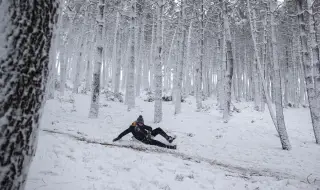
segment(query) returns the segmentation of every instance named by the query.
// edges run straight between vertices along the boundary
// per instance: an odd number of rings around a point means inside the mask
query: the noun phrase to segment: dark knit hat
[[[144,125],[144,120],[141,114],[137,119],[137,123],[143,123]]]

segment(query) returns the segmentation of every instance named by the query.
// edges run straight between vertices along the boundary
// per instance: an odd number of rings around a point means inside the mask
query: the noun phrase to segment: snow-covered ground
[[[296,109],[285,109],[285,115],[287,128],[292,146],[292,151],[283,151],[268,112],[262,113],[256,112],[249,103],[242,103],[236,104],[237,108],[241,109],[241,113],[234,113],[229,123],[223,123],[220,113],[212,100],[203,103],[209,108],[201,112],[195,112],[195,102],[191,97],[182,106],[182,114],[173,116],[174,108],[172,103],[164,102],[163,106],[164,114],[162,123],[153,125],[153,103],[144,102],[140,98],[136,99],[136,108],[129,113],[124,104],[104,101],[102,95],[101,100],[102,104],[98,119],[89,119],[88,115],[90,103],[90,95],[75,95],[75,107],[65,99],[48,101],[44,111],[36,156],[32,164],[27,184],[27,190],[50,190],[93,189],[101,190],[110,189],[119,190],[144,189],[148,190],[159,189],[173,190],[188,189],[217,189],[226,190],[233,189],[237,190],[246,189],[320,189],[320,146],[315,145],[308,109],[304,108]],[[143,115],[146,123],[154,128],[161,127],[170,134],[178,136],[174,143],[178,145],[178,150],[167,150],[142,144],[133,140],[130,133],[114,144],[111,140],[128,127],[139,115]],[[161,136],[156,139],[166,142]]]

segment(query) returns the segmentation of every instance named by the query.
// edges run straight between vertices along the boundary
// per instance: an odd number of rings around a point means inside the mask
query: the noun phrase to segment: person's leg
[[[176,149],[176,145],[171,146],[173,145],[167,145],[161,142],[156,140],[151,139],[146,142],[144,143],[151,145],[153,145],[165,148],[172,149]]]
[[[154,129],[151,133],[152,136],[154,137],[159,134],[164,137],[167,141],[171,143],[175,138],[176,137],[172,137],[168,135],[160,128],[158,128]]]
[[[162,136],[167,139],[169,137],[161,128],[157,128],[153,130],[152,129],[151,135],[155,137],[156,136],[159,134]]]

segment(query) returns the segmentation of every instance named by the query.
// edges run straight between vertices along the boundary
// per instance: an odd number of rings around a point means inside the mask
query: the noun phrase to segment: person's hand
[[[119,140],[118,136],[117,138],[113,139],[113,143],[114,142]]]

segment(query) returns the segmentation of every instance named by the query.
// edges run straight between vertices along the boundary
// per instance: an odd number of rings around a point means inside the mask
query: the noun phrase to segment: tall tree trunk
[[[119,32],[119,28],[120,18],[121,16],[119,12],[117,12],[115,27],[113,42],[112,55],[112,87],[116,86],[115,85],[116,77],[117,57],[117,39]]]
[[[199,110],[202,109],[202,80],[203,68],[204,50],[204,11],[204,0],[201,0],[201,20],[200,22],[201,26],[200,30],[201,35],[200,44],[200,58],[198,67],[196,69],[196,103],[197,111],[201,111]]]
[[[141,18],[142,20],[140,21],[139,34],[138,32],[139,38],[139,46],[138,53],[137,53],[139,57],[138,62],[139,60],[138,65],[136,73],[137,74],[136,85],[136,96],[140,96],[141,88],[142,75],[143,69],[142,71],[143,61],[144,56],[143,58],[144,39],[144,29],[143,18]]]
[[[290,150],[291,148],[288,135],[286,129],[284,117],[283,113],[282,98],[281,78],[280,73],[280,69],[278,61],[278,52],[276,34],[276,24],[275,17],[274,15],[277,4],[277,0],[270,0],[271,16],[271,28],[272,48],[272,56],[274,68],[275,84],[276,98],[275,96],[276,116],[278,129],[278,133],[280,137],[280,140],[282,145],[282,149],[286,150]]]
[[[120,86],[120,82],[121,66],[121,61],[122,53],[121,51],[122,49],[121,45],[122,41],[121,34],[122,36],[121,20],[121,16],[116,18],[120,20],[117,20],[118,24],[117,30],[117,40],[115,44],[116,46],[116,51],[115,58],[117,60],[113,63],[115,64],[114,67],[115,71],[113,73],[115,74],[114,79],[114,83],[113,81],[114,87],[114,93],[119,93]],[[120,29],[118,29],[119,26]]]
[[[184,4],[184,0],[181,0],[181,8],[179,22],[179,36],[180,48],[179,46],[180,55],[178,61],[177,81],[177,87],[175,93],[175,114],[177,114],[181,113],[181,100],[182,90],[183,70],[185,62],[185,41],[186,35],[184,9],[185,9]]]
[[[53,27],[56,21],[56,14],[58,6],[58,2],[53,0],[51,1],[35,0],[32,1],[26,0],[18,3],[14,1],[4,1],[0,2],[0,8],[3,12],[0,13],[1,20],[6,27],[2,30],[0,41],[1,56],[0,61],[1,65],[0,76],[0,107],[0,130],[0,188],[4,190],[23,190],[26,184],[29,168],[36,150],[38,142],[38,135],[40,120],[42,116],[46,86],[48,74],[49,56]]]
[[[227,63],[227,67],[225,75],[225,98],[223,117],[224,121],[227,122],[229,118],[230,113],[231,97],[232,78],[233,76],[233,62],[234,58],[233,57],[232,46],[232,42],[230,29],[228,15],[227,10],[226,3],[224,0],[223,5],[223,13],[224,27],[226,36],[227,58],[228,59]]]
[[[306,22],[309,19],[305,19],[305,16],[308,17],[308,14],[304,14],[305,11],[303,11],[305,6],[308,5],[306,0],[297,0],[298,19],[300,26],[300,38],[302,49],[302,58],[304,67],[306,86],[308,97],[309,106],[312,123],[316,142],[318,144],[320,144],[320,89],[320,75],[319,56],[319,50],[317,44],[315,36],[313,24],[309,24],[310,30],[313,57],[312,59],[308,50],[309,47],[308,42],[308,37],[306,27]]]
[[[151,31],[152,29],[151,40],[151,45],[149,55],[149,62],[150,78],[150,89],[154,90],[154,77],[153,73],[154,69],[154,56],[153,58],[154,54],[153,55],[154,51],[154,32],[155,34],[154,29],[155,31],[154,26],[155,28],[154,19],[155,21],[154,16],[152,13],[152,26]]]
[[[90,110],[89,115],[90,118],[97,118],[99,113],[99,109],[100,89],[100,81],[101,69],[103,50],[102,35],[103,29],[104,23],[103,25],[104,19],[104,12],[105,0],[99,0],[98,7],[97,24],[98,22],[96,41],[96,58],[94,68],[92,88],[92,93]]]
[[[136,1],[134,0],[132,0],[131,5],[131,10],[133,15],[131,18],[131,23],[130,33],[131,37],[130,54],[128,72],[127,85],[126,94],[127,92],[127,97],[128,111],[135,107],[135,97],[134,84],[135,78],[134,74],[135,68],[135,53],[136,49],[135,30],[136,20],[135,16],[136,10]]]
[[[80,84],[80,77],[81,67],[83,56],[82,58],[84,44],[85,38],[80,36],[80,43],[78,59],[76,63],[76,69],[75,78],[74,82],[73,93],[78,93],[78,91]]]
[[[163,0],[159,0],[158,10],[157,29],[157,48],[155,66],[155,91],[154,118],[154,123],[158,123],[162,121],[162,42],[163,44],[162,35],[162,28],[163,20],[162,16],[164,4],[163,5]]]
[[[65,87],[66,83],[67,68],[67,64],[65,54],[65,48],[63,44],[61,44],[60,47],[59,57],[60,67],[60,96],[64,96]]]

